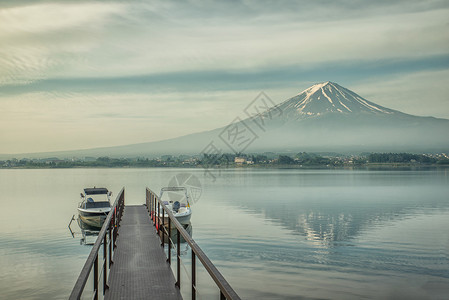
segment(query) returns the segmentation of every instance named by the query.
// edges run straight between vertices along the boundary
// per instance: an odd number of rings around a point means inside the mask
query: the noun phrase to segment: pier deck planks
[[[142,205],[138,206],[125,206],[119,230],[119,236],[117,240],[117,247],[114,252],[113,259],[113,264],[111,268],[108,282],[109,288],[105,294],[105,299],[182,299],[179,290],[175,285],[175,279],[171,270],[170,266],[166,261],[166,257],[160,244],[160,239],[157,234],[155,229],[150,220],[146,207]]]

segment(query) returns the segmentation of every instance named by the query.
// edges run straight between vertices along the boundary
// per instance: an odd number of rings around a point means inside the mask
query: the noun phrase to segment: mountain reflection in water
[[[241,189],[230,176],[223,175],[227,184],[231,184],[235,193],[230,197],[231,203],[245,210],[262,215],[266,219],[279,224],[292,231],[293,234],[302,236],[311,241],[319,241],[324,245],[332,246],[334,242],[349,241],[368,229],[380,226],[385,223],[411,217],[416,209],[449,209],[449,203],[443,191],[433,189],[433,185],[426,181],[432,180],[419,173],[394,171],[390,174],[359,171],[356,177],[352,172],[332,171],[308,171],[304,174],[297,170],[292,170],[290,176],[280,175],[281,180],[274,182],[257,182],[265,177],[256,172],[245,178],[245,187]],[[433,194],[427,199],[422,199],[427,194]],[[409,187],[404,191],[404,185]],[[448,181],[447,176],[442,179]]]

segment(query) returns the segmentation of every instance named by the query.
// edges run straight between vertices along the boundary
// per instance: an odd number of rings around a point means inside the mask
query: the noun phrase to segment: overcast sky
[[[411,114],[449,118],[449,1],[367,1],[357,0],[335,1],[152,1],[10,1],[0,1],[0,154],[80,149],[154,141],[224,126],[238,116],[243,116],[242,110],[263,90],[276,104],[286,100],[315,83],[333,81],[380,105]]]

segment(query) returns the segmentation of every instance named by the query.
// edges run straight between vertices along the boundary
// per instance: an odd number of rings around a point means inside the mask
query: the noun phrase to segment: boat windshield
[[[167,194],[164,194],[162,199],[161,199],[164,204],[165,205],[169,205],[171,206],[173,210],[177,211],[180,207],[189,207],[188,199],[185,194],[175,193],[171,192],[167,192]]]
[[[105,201],[109,202],[109,198],[108,198],[107,194],[89,194],[91,195],[86,195],[86,201],[89,202],[105,202]]]
[[[169,201],[170,203],[179,202],[181,207],[185,207],[187,206],[189,202],[189,198],[187,193],[187,189],[184,187],[165,187],[161,189],[160,199],[167,205]]]

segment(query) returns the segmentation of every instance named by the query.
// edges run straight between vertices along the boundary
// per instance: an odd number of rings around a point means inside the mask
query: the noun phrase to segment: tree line
[[[359,166],[373,164],[417,164],[428,165],[432,164],[441,165],[449,165],[449,159],[444,155],[433,155],[402,153],[371,153],[363,155],[353,156],[331,155],[325,156],[314,153],[301,152],[294,155],[280,154],[271,153],[265,154],[256,154],[230,153],[217,155],[215,154],[204,154],[200,156],[191,156],[181,155],[177,157],[170,155],[164,155],[159,158],[152,159],[146,158],[113,158],[105,156],[86,160],[65,160],[51,159],[43,160],[15,159],[4,161],[0,161],[0,168],[64,168],[87,167],[97,168],[106,167],[118,168],[119,167],[213,167],[217,166],[224,167],[233,167],[239,165],[266,166],[266,165],[277,166],[289,165],[306,166],[318,166],[335,167],[351,165]],[[243,159],[244,163],[237,163],[235,158]]]

